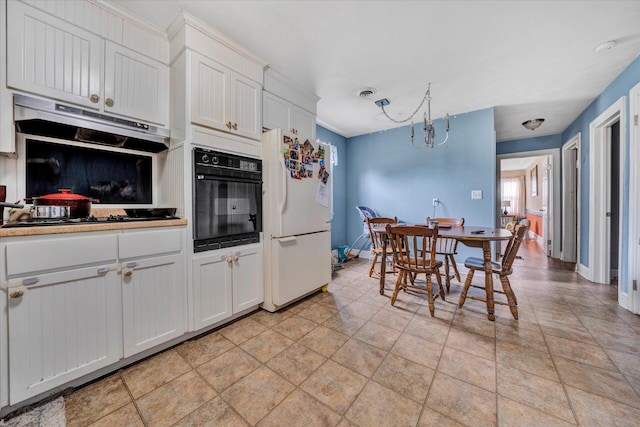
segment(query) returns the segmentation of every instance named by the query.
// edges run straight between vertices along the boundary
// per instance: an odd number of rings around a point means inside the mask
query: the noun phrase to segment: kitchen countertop
[[[153,228],[179,226],[186,226],[188,222],[186,219],[167,219],[163,220],[144,221],[122,222],[94,223],[89,222],[79,224],[50,226],[30,227],[0,228],[0,238],[7,237],[15,237],[39,235],[47,235],[99,231],[121,230],[128,229]]]
[[[71,233],[101,231],[106,231],[132,229],[153,228],[179,226],[186,226],[188,223],[187,219],[163,219],[159,220],[134,221],[126,222],[108,222],[94,223],[90,222],[77,224],[65,225],[50,225],[37,227],[24,227],[0,228],[0,238],[42,235],[64,234]],[[121,215],[125,214],[124,210],[119,209],[97,208],[92,210],[92,214],[98,217],[106,217],[110,215]]]

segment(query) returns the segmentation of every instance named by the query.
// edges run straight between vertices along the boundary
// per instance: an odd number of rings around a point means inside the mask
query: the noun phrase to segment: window
[[[508,213],[520,217],[525,217],[525,203],[524,196],[525,198],[524,185],[524,176],[518,176],[516,177],[506,177],[501,179],[501,200],[510,202],[510,206],[506,208]]]

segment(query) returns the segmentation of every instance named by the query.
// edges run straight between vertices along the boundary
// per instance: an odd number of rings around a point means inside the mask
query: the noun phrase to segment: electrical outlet
[[[440,202],[438,198],[433,198],[433,201],[432,202],[434,207],[438,206]]]
[[[476,199],[482,199],[482,190],[472,190],[471,193],[471,198],[475,200]]]

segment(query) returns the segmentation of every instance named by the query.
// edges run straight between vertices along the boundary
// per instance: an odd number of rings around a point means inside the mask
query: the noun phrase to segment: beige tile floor
[[[522,248],[524,260],[520,260],[511,281],[519,301],[520,320],[513,320],[507,307],[497,306],[495,323],[487,320],[485,305],[469,299],[461,310],[456,305],[462,287],[454,281],[445,301],[436,300],[435,317],[431,318],[424,298],[401,292],[395,308],[388,303],[394,276],[388,276],[385,296],[378,294],[378,280],[367,276],[367,260],[352,260],[335,273],[327,293],[319,293],[275,315],[261,310],[213,333],[188,341],[73,392],[65,397],[69,426],[247,426],[432,426],[503,426],[526,425],[637,426],[640,419],[640,317],[618,308],[615,287],[593,284],[554,263],[549,263],[530,243]]]

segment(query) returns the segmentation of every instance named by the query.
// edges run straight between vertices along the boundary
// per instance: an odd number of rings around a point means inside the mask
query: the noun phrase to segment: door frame
[[[581,193],[581,178],[580,174],[581,164],[581,132],[578,132],[575,136],[568,140],[562,147],[562,162],[563,166],[562,171],[562,241],[561,261],[575,262],[577,266],[580,262],[580,233],[581,217],[580,213]],[[572,229],[570,235],[568,232],[570,228],[567,225],[567,202],[565,196],[569,193],[566,184],[568,180],[567,177],[569,171],[564,168],[564,161],[566,153],[575,149],[576,151],[576,159],[575,176],[576,196],[575,217],[576,221],[575,236]],[[566,252],[565,254],[566,242],[570,240],[575,241],[575,260],[571,259],[566,259]]]
[[[551,182],[550,181],[548,208],[547,214],[549,218],[551,234],[553,236],[551,248],[551,258],[560,258],[560,243],[561,239],[560,226],[561,225],[559,208],[561,207],[560,194],[560,163],[560,148],[538,150],[496,155],[496,167],[497,171],[496,176],[496,194],[499,199],[501,194],[500,175],[502,159],[515,158],[551,156],[552,168],[552,172],[550,176]],[[500,201],[498,199],[495,204],[500,205]]]
[[[595,283],[608,284],[610,280],[610,269],[609,254],[610,245],[608,219],[606,215],[609,203],[610,181],[608,177],[610,172],[610,128],[615,122],[620,121],[620,164],[624,165],[626,161],[626,131],[627,127],[626,114],[626,96],[622,96],[589,124],[590,157],[589,182],[589,262],[588,271],[591,276],[584,276]],[[625,307],[628,306],[628,293],[619,292],[619,303]],[[621,244],[624,239],[622,235],[622,227],[619,229],[619,253],[622,254]],[[620,167],[620,184],[624,183],[624,167]],[[624,198],[620,197],[619,213],[623,213]],[[626,301],[624,305],[621,298]]]
[[[637,283],[640,270],[638,266],[640,262],[640,220],[638,217],[640,214],[640,197],[638,193],[640,190],[640,130],[638,122],[638,117],[640,114],[640,82],[629,91],[629,117],[634,119],[629,128],[629,191],[628,236],[627,279],[624,284],[620,282],[623,287],[626,285],[627,290],[631,295],[628,308],[635,313],[640,313],[640,293],[633,289],[633,281]]]

